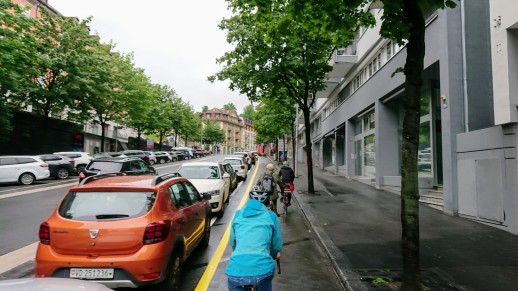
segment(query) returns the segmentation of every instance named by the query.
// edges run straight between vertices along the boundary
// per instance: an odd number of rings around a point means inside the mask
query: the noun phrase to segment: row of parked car
[[[256,158],[250,153],[244,152],[225,157],[219,162],[190,161],[182,164],[176,173],[161,174],[140,172],[122,173],[116,168],[113,173],[98,174],[84,178],[77,186],[70,188],[49,218],[39,226],[39,243],[35,260],[35,277],[76,278],[100,283],[111,288],[153,285],[158,290],[178,290],[181,278],[182,265],[196,247],[208,247],[211,232],[210,219],[212,212],[222,216],[230,194],[238,185],[238,180],[246,180],[250,168]],[[153,166],[136,157],[99,157],[91,162],[85,171],[114,159],[149,168]]]
[[[13,183],[17,182],[26,185],[30,185],[35,181],[49,178],[62,179],[67,179],[72,175],[80,175],[88,170],[85,170],[92,160],[97,159],[133,157],[138,158],[134,163],[138,164],[138,160],[144,161],[147,165],[138,167],[136,169],[145,171],[150,170],[149,165],[160,164],[205,156],[206,152],[202,150],[194,150],[186,148],[176,148],[171,151],[156,151],[126,150],[118,152],[103,152],[92,155],[86,152],[55,152],[51,154],[32,155],[0,156],[0,183]],[[122,170],[127,170],[121,166],[119,169],[109,169],[116,172]],[[132,169],[128,164],[128,171]]]

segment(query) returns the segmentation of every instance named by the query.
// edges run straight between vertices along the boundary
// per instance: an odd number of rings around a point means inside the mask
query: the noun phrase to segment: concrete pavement
[[[298,177],[295,181],[295,189],[294,198],[329,257],[344,286],[349,290],[393,290],[401,276],[402,265],[401,252],[400,195],[376,189],[363,183],[324,171],[319,168],[314,168],[314,183],[317,194],[307,194],[307,164],[298,163]],[[440,211],[421,204],[420,211],[421,263],[423,284],[431,290],[518,290],[518,237],[502,230],[462,218],[446,215]]]

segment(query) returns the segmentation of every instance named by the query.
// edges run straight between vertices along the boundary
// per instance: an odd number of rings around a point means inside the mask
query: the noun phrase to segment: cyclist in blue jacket
[[[280,258],[283,241],[279,222],[276,214],[268,210],[265,205],[269,202],[269,195],[260,187],[255,186],[249,193],[249,199],[244,207],[236,212],[232,223],[229,242],[232,248],[233,252],[230,258],[226,271],[228,278],[228,287],[230,291],[239,290],[244,290],[244,285],[253,285],[257,287],[259,291],[268,291],[272,290],[272,281],[274,276],[275,266],[275,260]]]

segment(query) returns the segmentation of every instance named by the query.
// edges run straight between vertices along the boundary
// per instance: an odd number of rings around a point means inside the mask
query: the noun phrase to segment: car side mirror
[[[202,199],[205,200],[210,200],[212,198],[210,194],[204,193],[202,195]]]

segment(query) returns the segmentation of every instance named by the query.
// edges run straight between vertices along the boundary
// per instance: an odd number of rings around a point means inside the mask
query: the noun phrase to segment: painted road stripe
[[[78,183],[76,182],[71,182],[73,183],[61,184],[59,185],[42,188],[38,188],[36,189],[23,191],[9,194],[6,194],[0,195],[0,199],[4,199],[14,197],[30,194],[49,190],[57,189],[61,188],[70,187],[74,185],[78,185]]]
[[[35,258],[38,242],[29,245],[12,252],[8,253],[4,255],[0,256],[0,274],[10,270],[30,260]]]
[[[207,290],[219,264],[226,248],[227,247],[230,233],[231,221],[228,225],[226,230],[215,252],[203,274],[194,291],[203,291]],[[255,166],[256,166],[254,173],[245,192],[242,199],[239,204],[238,209],[243,207],[246,202],[248,198],[247,192],[249,193],[256,175],[259,168],[259,162],[257,161]]]

